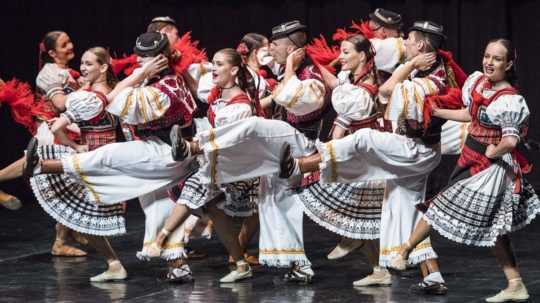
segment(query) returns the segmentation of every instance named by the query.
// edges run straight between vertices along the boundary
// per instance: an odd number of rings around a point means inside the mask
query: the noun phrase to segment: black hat
[[[369,14],[369,18],[374,21],[386,27],[401,27],[402,23],[402,19],[401,15],[395,12],[388,10],[380,8],[376,8],[375,11]]]
[[[292,21],[286,22],[272,28],[272,33],[271,40],[279,39],[282,38],[286,37],[291,34],[299,31],[306,32],[307,27],[306,26],[302,24],[298,20],[294,20]]]
[[[135,54],[141,57],[152,57],[156,56],[160,53],[166,48],[169,47],[169,43],[168,39],[166,35],[158,32],[148,32],[142,34],[137,38],[136,43],[134,49]]]
[[[417,31],[426,33],[436,35],[443,38],[444,39],[446,39],[446,37],[443,33],[443,26],[438,24],[431,21],[416,21],[410,29],[409,27],[409,32],[412,31]]]
[[[170,17],[168,16],[159,16],[154,18],[153,18],[151,22],[149,23],[152,23],[161,22],[170,24],[176,26],[176,21]]]

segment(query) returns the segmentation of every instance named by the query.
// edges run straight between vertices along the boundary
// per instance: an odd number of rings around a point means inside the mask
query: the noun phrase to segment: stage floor
[[[135,257],[136,251],[141,248],[144,229],[144,217],[137,203],[130,203],[128,210],[128,235],[112,239],[113,246],[118,252],[129,274],[129,279],[124,282],[106,283],[89,283],[88,278],[105,270],[105,263],[93,251],[85,258],[64,258],[52,257],[49,252],[53,237],[54,222],[35,204],[29,202],[20,210],[14,213],[0,208],[0,269],[0,302],[170,302],[340,302],[482,302],[484,298],[497,292],[505,285],[505,280],[489,249],[459,246],[438,237],[432,241],[441,258],[441,267],[449,288],[448,296],[420,296],[409,293],[408,287],[420,279],[416,269],[393,277],[393,285],[389,287],[354,288],[352,282],[368,274],[369,270],[364,256],[358,251],[338,261],[329,261],[324,257],[335,245],[338,237],[305,218],[305,230],[306,250],[316,272],[314,283],[308,286],[285,284],[281,281],[282,271],[259,268],[255,269],[253,278],[236,284],[220,285],[217,280],[228,272],[224,250],[217,239],[192,241],[191,247],[209,253],[208,259],[190,262],[196,282],[182,285],[167,284],[161,281],[166,271],[165,263],[157,261],[146,263],[138,261]],[[540,260],[537,255],[540,248],[540,223],[537,221],[512,236],[524,280],[533,299],[529,302],[540,302]]]

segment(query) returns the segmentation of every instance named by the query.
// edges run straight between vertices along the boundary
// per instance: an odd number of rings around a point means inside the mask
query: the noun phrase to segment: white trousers
[[[73,174],[79,178],[86,186],[91,201],[106,204],[113,204],[138,197],[177,182],[188,175],[192,169],[192,157],[182,162],[176,162],[172,160],[170,146],[157,138],[149,138],[151,139],[108,144],[90,152],[71,155],[61,160],[65,172]]]

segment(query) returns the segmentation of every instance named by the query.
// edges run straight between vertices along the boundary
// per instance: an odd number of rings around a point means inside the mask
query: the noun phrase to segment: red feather
[[[371,39],[375,37],[375,35],[371,28],[370,29],[369,22],[367,21],[362,21],[359,23],[357,23],[353,20],[350,28],[356,31],[358,35],[359,32],[360,33],[365,37],[369,39]]]
[[[314,38],[312,42],[305,47],[307,53],[309,57],[313,60],[315,64],[323,66],[331,72],[334,73],[335,69],[332,65],[333,61],[337,59],[340,53],[338,46],[329,46],[325,38],[321,34],[319,38]]]
[[[204,49],[197,48],[199,41],[191,41],[191,32],[187,32],[172,46],[179,54],[179,58],[173,64],[174,69],[177,74],[181,74],[185,72],[191,64],[196,63],[200,63],[208,60]]]
[[[112,68],[115,75],[119,75],[122,72],[127,75],[131,74],[135,68],[139,67],[139,62],[138,64],[137,55],[133,54],[129,56],[126,55],[125,54],[123,58],[113,58],[111,61]]]
[[[338,28],[334,34],[332,36],[332,40],[334,40],[336,42],[340,42],[348,38],[349,34],[346,30],[342,28]]]
[[[35,134],[37,126],[35,118],[46,120],[53,118],[55,115],[48,102],[46,102],[44,98],[38,98],[32,90],[31,86],[27,83],[13,79],[0,86],[0,103],[8,105],[11,109],[11,114],[15,122],[16,122],[24,126],[31,134]]]

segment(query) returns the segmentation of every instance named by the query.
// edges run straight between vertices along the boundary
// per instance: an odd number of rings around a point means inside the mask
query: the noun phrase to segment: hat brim
[[[401,21],[393,24],[387,22],[381,19],[373,13],[369,13],[369,19],[376,22],[385,27],[394,28],[400,28],[402,24]]]
[[[445,40],[447,39],[446,35],[443,34],[439,32],[434,31],[420,27],[413,26],[409,28],[408,32],[415,31],[417,31],[430,34],[436,35],[443,38]]]
[[[274,40],[284,38],[291,34],[299,31],[306,32],[307,30],[307,26],[303,25],[301,25],[294,28],[288,30],[273,34],[272,35],[270,39],[270,40]]]

